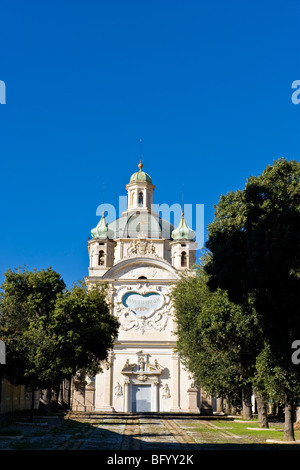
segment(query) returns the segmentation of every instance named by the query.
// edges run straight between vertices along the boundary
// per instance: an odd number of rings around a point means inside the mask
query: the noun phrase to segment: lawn
[[[236,418],[232,419],[228,418],[221,418],[223,419],[208,421],[204,421],[204,427],[210,428],[211,432],[217,438],[219,433],[221,433],[225,439],[225,434],[230,438],[234,437],[251,442],[263,444],[269,440],[284,441],[284,424],[281,422],[269,423],[269,428],[259,428],[259,424],[257,418],[246,422],[241,419]],[[295,429],[295,439],[299,441],[298,445],[300,446],[300,431]],[[199,427],[199,432],[204,432],[203,426],[201,426],[201,430]]]

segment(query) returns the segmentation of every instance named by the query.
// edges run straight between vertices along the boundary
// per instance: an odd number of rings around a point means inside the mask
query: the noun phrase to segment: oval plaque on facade
[[[138,316],[143,316],[147,317],[149,316],[163,305],[163,298],[160,294],[156,293],[148,293],[144,295],[135,292],[131,292],[124,295],[122,301],[124,306],[130,309]]]

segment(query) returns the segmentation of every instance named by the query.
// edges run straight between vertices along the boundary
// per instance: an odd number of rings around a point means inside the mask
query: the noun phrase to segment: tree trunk
[[[41,412],[46,414],[50,412],[51,393],[51,388],[42,390],[39,406],[39,409]]]
[[[55,411],[56,412],[59,408],[59,404],[58,402],[59,400],[60,386],[55,386],[53,389],[52,402],[51,406],[53,411]]]
[[[242,400],[243,414],[243,418],[248,420],[252,418],[252,405],[251,401],[252,391],[250,386],[248,385],[249,386],[245,386],[242,391]]]
[[[226,396],[224,406],[224,410],[225,414],[230,414],[230,403],[228,398]]]
[[[255,394],[256,401],[257,405],[258,416],[259,422],[259,427],[262,428],[269,428],[269,425],[267,415],[267,408],[266,403],[263,397],[259,394]]]
[[[70,375],[68,379],[68,400],[67,405],[70,410],[71,408],[71,388],[72,380],[72,376]]]
[[[31,391],[32,393],[31,397],[31,401],[30,418],[30,422],[33,422],[34,408],[34,396],[35,390],[33,386]]]
[[[295,439],[294,435],[293,416],[293,398],[287,394],[286,393],[285,400],[285,414],[284,435],[284,439],[288,441],[294,441]]]
[[[223,397],[219,397],[218,399],[217,397],[217,410],[215,411],[219,412],[223,412]]]

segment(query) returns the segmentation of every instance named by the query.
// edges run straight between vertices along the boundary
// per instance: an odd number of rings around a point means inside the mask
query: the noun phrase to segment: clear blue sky
[[[31,269],[51,266],[60,272],[68,286],[88,274],[87,240],[91,230],[97,223],[96,208],[102,201],[104,184],[106,202],[117,204],[119,195],[126,195],[125,186],[139,162],[139,138],[143,139],[143,169],[150,174],[155,185],[154,203],[181,203],[183,184],[185,203],[205,204],[205,232],[213,217],[213,205],[217,203],[221,194],[244,187],[247,176],[260,174],[266,166],[281,156],[299,160],[300,105],[293,105],[291,83],[300,78],[299,35],[300,4],[298,0],[79,0],[23,1],[11,0],[1,3],[0,56],[0,79],[6,83],[6,105],[0,105],[1,210],[0,225],[0,282],[6,269],[26,265]]]

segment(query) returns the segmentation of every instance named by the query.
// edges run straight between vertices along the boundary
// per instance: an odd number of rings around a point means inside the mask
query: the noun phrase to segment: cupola
[[[138,166],[140,170],[132,174],[129,182],[126,186],[128,193],[128,208],[126,212],[130,212],[143,211],[151,212],[153,201],[153,192],[155,187],[152,183],[151,177],[146,173],[142,171],[143,165],[141,161]]]
[[[196,251],[197,243],[193,240],[195,240],[195,232],[189,228],[184,217],[184,213],[182,213],[181,220],[178,227],[172,231],[172,237],[173,241],[170,243],[171,249],[171,258],[173,267],[179,270],[183,270],[191,268],[195,264],[196,258]]]

